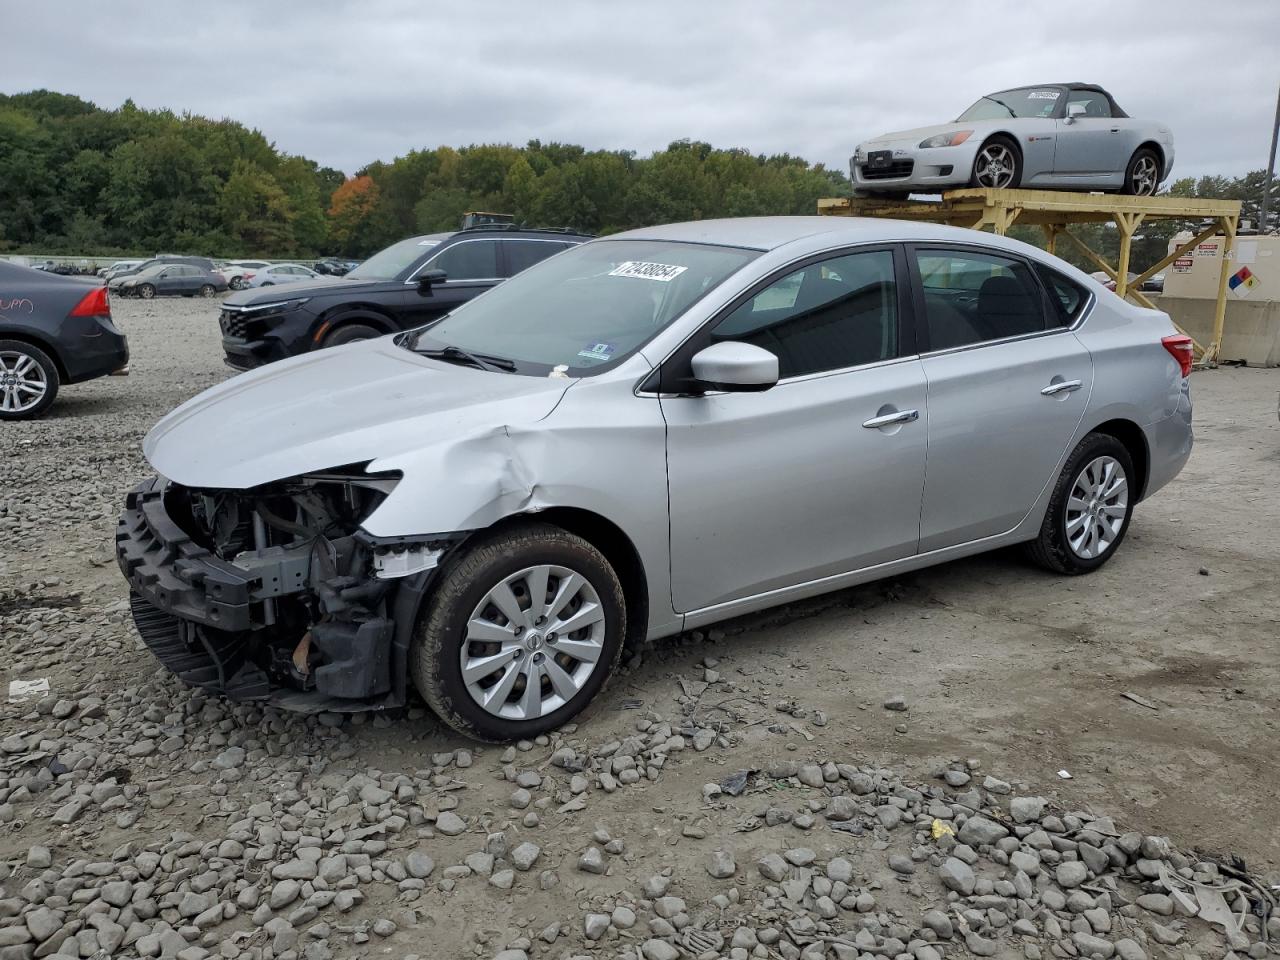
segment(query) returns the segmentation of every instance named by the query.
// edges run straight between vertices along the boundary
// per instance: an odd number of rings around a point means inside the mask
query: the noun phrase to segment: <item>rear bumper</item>
[[[1145,499],[1173,480],[1187,463],[1193,448],[1192,406],[1189,380],[1184,378],[1176,411],[1171,416],[1144,427],[1150,458],[1147,482],[1143,494]]]
[[[66,383],[78,383],[109,375],[127,367],[130,357],[127,338],[107,318],[87,317],[74,319],[81,325],[79,329],[64,327],[61,342],[64,347],[61,355],[67,374]]]

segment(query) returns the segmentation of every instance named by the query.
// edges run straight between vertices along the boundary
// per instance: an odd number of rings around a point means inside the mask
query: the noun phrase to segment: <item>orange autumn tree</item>
[[[336,253],[347,254],[362,252],[369,246],[368,241],[370,234],[376,232],[381,195],[378,186],[368,174],[348,179],[334,191],[328,213],[330,242]]]

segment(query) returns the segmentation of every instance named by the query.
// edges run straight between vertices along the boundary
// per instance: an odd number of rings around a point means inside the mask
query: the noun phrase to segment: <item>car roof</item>
[[[991,234],[978,238],[972,229],[890,219],[835,216],[779,216],[733,218],[693,221],[641,228],[611,235],[595,242],[619,240],[654,240],[730,246],[766,251],[819,235],[830,244],[925,240],[944,240],[986,244],[998,238]]]

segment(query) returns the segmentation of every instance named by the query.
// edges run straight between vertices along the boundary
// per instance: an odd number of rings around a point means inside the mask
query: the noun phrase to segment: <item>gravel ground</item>
[[[133,633],[110,544],[123,492],[147,472],[138,444],[150,424],[180,401],[225,377],[211,303],[177,300],[115,305],[133,348],[132,376],[68,388],[45,420],[0,429],[0,683],[47,677],[49,695],[0,705],[0,960],[48,956],[224,958],[678,958],[1203,957],[1279,955],[1280,919],[1248,915],[1238,934],[1208,920],[1218,895],[1231,907],[1279,880],[1276,621],[1280,619],[1277,371],[1225,369],[1195,375],[1198,447],[1181,479],[1138,510],[1124,548],[1104,571],[1083,580],[1046,576],[1007,551],[836,594],[673,640],[640,652],[580,722],[536,743],[481,748],[443,730],[421,706],[395,717],[301,718],[206,699],[161,673]]]

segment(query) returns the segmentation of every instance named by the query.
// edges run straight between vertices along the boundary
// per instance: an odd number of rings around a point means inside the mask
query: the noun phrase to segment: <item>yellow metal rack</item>
[[[1059,238],[1064,238],[1116,282],[1116,293],[1146,307],[1155,306],[1140,290],[1142,283],[1209,238],[1221,234],[1224,238],[1211,344],[1194,343],[1202,366],[1215,363],[1221,346],[1228,283],[1241,206],[1240,201],[1192,199],[1164,196],[1146,197],[1039,190],[972,188],[946,191],[940,201],[894,201],[877,198],[834,198],[818,200],[818,213],[826,215],[881,217],[941,223],[981,230],[989,228],[1003,236],[1015,223],[1042,227],[1048,251],[1054,253]],[[1129,262],[1132,239],[1142,223],[1155,220],[1191,221],[1201,228],[1193,238],[1131,280]],[[1070,224],[1114,221],[1120,237],[1118,262],[1113,265],[1067,229]]]

